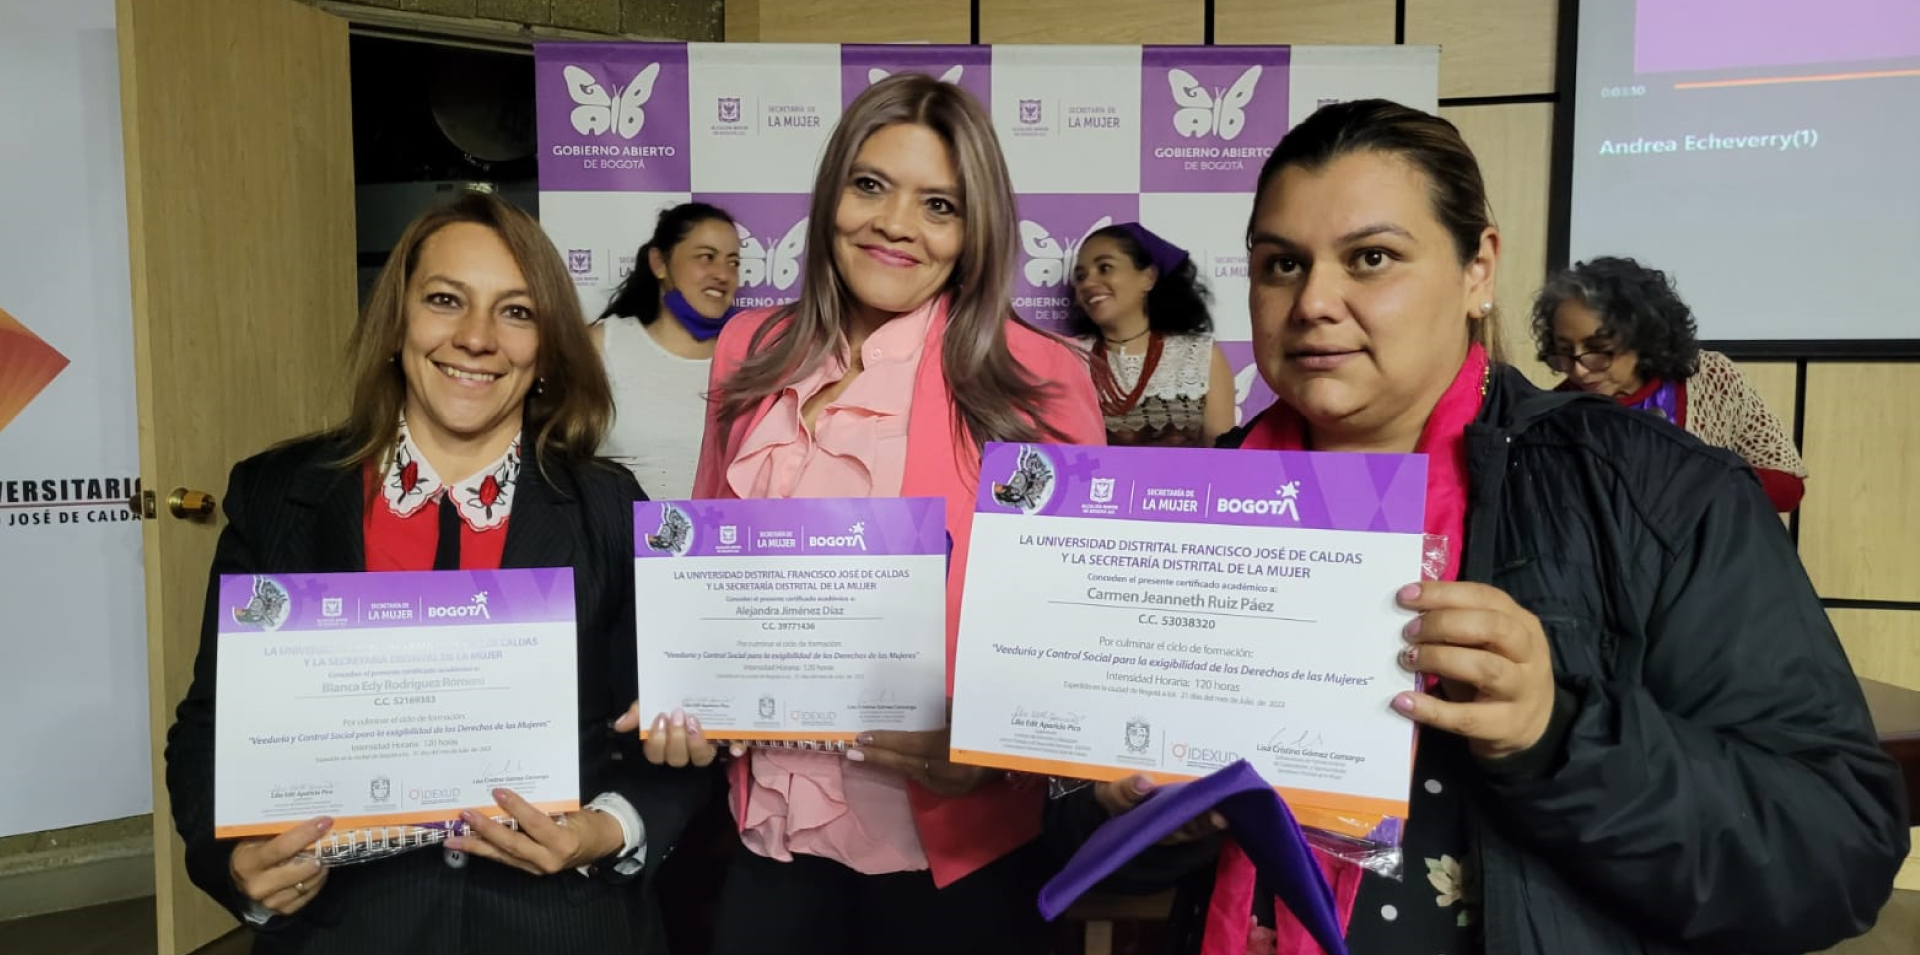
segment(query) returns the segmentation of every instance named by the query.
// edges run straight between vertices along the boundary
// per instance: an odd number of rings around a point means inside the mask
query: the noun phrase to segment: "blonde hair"
[[[425,241],[442,229],[458,222],[489,227],[507,247],[525,278],[538,334],[537,383],[524,400],[522,447],[543,468],[547,459],[577,460],[593,457],[610,424],[613,411],[610,383],[586,329],[578,297],[559,254],[533,217],[491,194],[474,192],[420,215],[405,229],[373,286],[348,346],[348,370],[352,386],[350,411],[336,431],[349,449],[339,464],[349,467],[384,459],[398,441],[398,425],[408,388],[403,371],[394,360],[405,339],[407,290]]]

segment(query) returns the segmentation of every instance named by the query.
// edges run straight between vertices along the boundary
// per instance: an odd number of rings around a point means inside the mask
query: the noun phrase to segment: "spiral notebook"
[[[646,501],[635,505],[635,598],[647,611],[636,620],[638,706],[648,719],[639,735],[651,736],[654,714],[679,710],[700,722],[709,741],[754,749],[845,753],[862,731],[923,731],[946,724],[946,597],[953,546],[942,497]]]

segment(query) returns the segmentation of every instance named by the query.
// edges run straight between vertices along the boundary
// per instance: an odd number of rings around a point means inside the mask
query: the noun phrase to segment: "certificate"
[[[944,500],[932,498],[649,501],[636,505],[635,543],[639,704],[643,715],[685,709],[711,738],[746,741],[844,741],[865,730],[928,730],[945,725],[947,647],[945,617],[947,538]]]
[[[223,575],[219,586],[215,739],[215,835],[223,838],[280,833],[314,816],[332,816],[337,829],[447,822],[466,809],[497,815],[492,790],[507,787],[549,814],[579,809],[579,735],[573,571],[562,568],[485,571]]]
[[[1422,576],[1425,456],[994,444],[985,453],[956,654],[952,749],[956,762],[1107,781],[1140,772],[1166,781],[1198,777],[1244,758],[1284,795],[1303,824],[1364,837],[1384,816],[1405,817],[1415,727],[1388,707],[1392,696],[1417,684],[1396,662],[1409,612],[1395,606],[1395,591]]]

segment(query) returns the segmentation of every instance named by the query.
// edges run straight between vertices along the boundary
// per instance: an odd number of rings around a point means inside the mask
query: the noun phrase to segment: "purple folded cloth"
[[[1227,823],[1229,833],[1281,901],[1329,955],[1348,955],[1338,918],[1333,893],[1305,837],[1284,801],[1245,760],[1238,761],[1198,780],[1159,788],[1139,805],[1103,824],[1055,877],[1042,888],[1038,901],[1042,915],[1051,922],[1077,899],[1142,852],[1209,810],[1218,811]]]

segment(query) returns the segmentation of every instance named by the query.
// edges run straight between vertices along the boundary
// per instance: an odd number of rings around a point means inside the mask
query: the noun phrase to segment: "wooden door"
[[[117,21],[127,183],[141,478],[154,507],[144,531],[154,783],[156,890],[160,955],[192,952],[237,924],[187,880],[164,785],[163,747],[172,712],[190,682],[211,556],[221,524],[219,517],[177,517],[167,505],[175,487],[222,496],[230,466],[246,456],[336,418],[344,403],[340,357],[357,305],[347,23],[289,0],[118,0]]]

